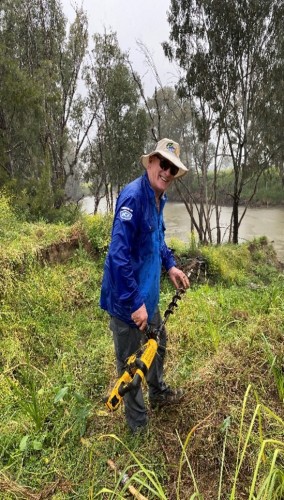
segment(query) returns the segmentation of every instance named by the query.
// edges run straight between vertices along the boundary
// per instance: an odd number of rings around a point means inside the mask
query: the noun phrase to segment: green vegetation
[[[274,168],[270,168],[260,177],[255,194],[252,201],[252,205],[267,205],[269,206],[282,205],[284,201],[284,187],[279,177],[279,172]],[[233,177],[233,173],[231,169],[224,171],[220,176],[218,182],[219,186],[218,191],[221,198],[226,204],[231,203],[230,199],[228,197],[228,193],[232,191]],[[248,178],[244,183],[244,185],[241,196],[241,203],[247,202],[250,198],[253,191],[253,184],[252,180]]]
[[[284,188],[279,176],[279,172],[274,168],[269,168],[260,178],[253,199],[249,206],[279,206],[284,204]],[[230,193],[232,193],[234,180],[234,174],[232,168],[228,168],[219,173],[217,187],[217,197],[219,205],[223,205],[228,206],[232,205],[232,197]],[[254,189],[254,181],[251,179],[247,179],[242,190],[240,201],[241,204],[245,204],[249,200]],[[193,175],[191,179],[191,187],[193,195],[196,200],[200,199],[198,180],[197,176]],[[208,171],[207,188],[209,192],[213,192],[214,176],[213,172]],[[175,199],[179,200],[179,196],[175,192],[175,185],[172,189],[171,199]]]
[[[135,486],[146,498],[182,499],[186,498],[219,499],[282,499],[284,494],[283,347],[284,289],[283,268],[277,261],[273,249],[264,238],[242,245],[198,248],[196,244],[176,245],[178,262],[186,269],[193,255],[200,254],[207,262],[207,270],[192,278],[192,285],[167,323],[169,335],[166,379],[170,384],[184,386],[186,398],[179,407],[151,412],[149,433],[132,437],[125,426],[122,408],[112,415],[107,412],[102,400],[116,379],[112,340],[108,327],[108,317],[98,306],[104,256],[109,240],[111,219],[100,216],[83,218],[73,226],[20,223],[3,196],[1,200],[0,285],[0,493],[4,500],[27,498],[60,500],[94,498],[126,498],[129,484]],[[165,310],[173,294],[172,285],[162,276],[161,311]],[[108,458],[114,460],[120,471],[130,476],[124,487],[119,481],[120,474],[115,474],[107,465]]]

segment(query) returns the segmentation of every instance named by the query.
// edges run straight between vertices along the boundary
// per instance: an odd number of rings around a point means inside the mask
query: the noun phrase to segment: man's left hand
[[[187,289],[190,285],[189,279],[183,271],[174,266],[175,267],[170,268],[168,272],[169,277],[173,283],[176,289],[180,288],[184,288]]]

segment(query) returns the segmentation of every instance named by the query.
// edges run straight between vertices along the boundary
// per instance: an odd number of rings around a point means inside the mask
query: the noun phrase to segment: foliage
[[[281,358],[277,355],[274,355],[272,348],[267,340],[265,336],[264,335],[265,348],[267,355],[267,359],[271,369],[277,389],[279,397],[279,399],[283,401],[284,404],[284,376]]]
[[[126,450],[131,456],[134,461],[136,466],[138,466],[138,471],[136,471],[128,478],[126,470],[123,474],[127,476],[127,478],[124,483],[121,493],[126,493],[129,487],[133,484],[137,483],[139,485],[139,489],[143,488],[150,493],[161,500],[167,500],[167,498],[159,479],[158,475],[154,471],[147,468],[141,461],[136,454],[135,454],[115,435],[106,435],[101,438],[111,438],[119,442]],[[93,497],[93,496],[91,491],[91,498],[100,497],[103,493],[108,493],[112,496],[109,497],[110,499],[115,498],[122,476],[120,476],[117,482],[114,492],[107,488],[102,489]]]
[[[12,199],[4,193],[0,193],[0,208],[1,208],[0,221],[0,298],[10,292],[13,287],[13,283],[17,276],[24,274],[29,267],[37,264],[38,260],[43,261],[50,258],[58,242],[67,241],[71,241],[75,234],[77,238],[80,233],[83,240],[84,236],[80,224],[69,226],[61,223],[55,224],[47,224],[43,221],[32,224],[21,221],[16,209],[12,208]]]
[[[281,471],[276,467],[276,458],[284,454],[284,442],[276,439],[268,440],[263,438],[262,431],[262,422],[261,413],[264,419],[277,421],[284,431],[284,421],[264,406],[259,404],[257,394],[255,395],[257,403],[247,431],[244,430],[245,426],[244,421],[249,396],[253,388],[249,385],[245,394],[242,407],[239,431],[238,451],[232,485],[229,494],[230,500],[235,500],[238,498],[237,493],[237,486],[241,468],[246,454],[248,451],[249,442],[253,437],[253,428],[258,420],[258,431],[260,436],[258,454],[255,463],[254,473],[249,488],[249,499],[255,499],[259,500],[276,498],[280,498],[284,491],[284,484],[281,480]],[[119,476],[114,491],[107,488],[101,489],[94,498],[105,493],[109,494],[108,498],[113,499],[122,482],[121,494],[126,493],[128,489],[132,484],[139,487],[138,491],[144,491],[161,499],[167,499],[167,495],[155,472],[145,466],[135,453],[134,453],[115,435],[102,436],[102,437],[115,439],[124,447],[131,457],[133,464],[131,467],[134,471],[129,477],[127,469],[122,471]],[[177,493],[176,499],[183,499],[182,482],[182,470],[185,463],[186,463],[190,472],[194,488],[194,492],[189,499],[202,499],[203,495],[201,494],[188,457],[187,451],[190,441],[194,439],[194,436],[200,426],[206,422],[201,420],[195,427],[191,429],[183,443],[178,435],[181,446],[181,452],[178,470]],[[218,500],[222,498],[222,490],[227,488],[222,481],[227,439],[230,428],[230,417],[224,420],[223,429],[225,433],[222,459],[220,471],[218,495]],[[261,462],[264,461],[264,453],[268,447],[272,447],[274,451],[269,465],[270,467],[267,472],[258,488],[256,490],[256,481],[260,471]],[[280,480],[278,485],[277,476],[280,476]]]
[[[1,313],[1,392],[6,395],[1,400],[1,470],[8,468],[11,474],[13,467],[18,468],[23,458],[27,464],[22,480],[34,487],[42,487],[44,479],[38,474],[41,468],[54,470],[57,465],[60,469],[72,451],[77,455],[78,446],[84,450],[79,440],[85,431],[88,417],[96,414],[96,409],[90,402],[92,393],[97,401],[97,409],[100,409],[101,394],[106,382],[107,369],[102,360],[107,353],[108,336],[107,327],[97,306],[98,296],[97,282],[101,275],[92,261],[86,266],[88,259],[81,250],[67,266],[59,265],[48,267],[26,269],[25,277],[13,281],[7,293]],[[37,471],[31,483],[27,478],[32,470]]]
[[[14,238],[17,233],[16,232],[19,228],[20,225],[16,215],[11,205],[11,201],[8,195],[3,191],[0,194],[0,234],[1,238],[7,238],[11,232]]]
[[[111,231],[113,219],[113,215],[111,214],[101,215],[103,214],[96,214],[93,216],[84,216],[83,225],[94,250],[101,256],[105,255],[109,245],[111,236]]]
[[[93,141],[89,143],[84,153],[86,168],[85,178],[90,182],[90,188],[95,200],[95,211],[96,213],[99,201],[106,194],[108,205],[108,209],[112,210],[113,188],[119,189],[138,173],[137,160],[143,150],[146,134],[146,117],[144,109],[140,105],[138,91],[126,61],[126,56],[120,51],[115,33],[107,33],[103,35],[95,34],[94,39],[94,47],[90,64],[85,70],[85,80],[91,105],[96,109],[96,122],[97,134]]]
[[[226,244],[222,246],[218,246],[204,247],[202,250],[202,254],[208,262],[208,276],[214,280],[217,280],[226,284],[242,284],[246,283],[250,273],[250,268],[251,264],[250,253],[247,245],[241,245],[237,247],[231,244]],[[232,266],[232,261],[235,264]]]
[[[26,264],[30,261],[36,262],[40,255],[43,246],[54,245],[56,241],[62,241],[62,239],[69,239],[72,237],[74,230],[76,233],[76,226],[69,226],[61,224],[54,224],[48,225],[44,222],[32,224],[25,223],[21,224],[21,228],[19,231],[19,226],[20,222],[15,219],[15,225],[9,227],[9,231],[5,231],[5,236],[1,239],[0,248],[0,256],[2,267],[6,261],[9,268],[9,260],[15,264],[22,262],[24,263],[27,258]]]
[[[170,247],[178,256],[178,264],[185,265],[185,257],[199,255],[204,259],[206,264],[206,273],[210,281],[230,285],[239,284],[237,285],[247,284],[250,279],[258,281],[257,277],[264,281],[278,271],[271,269],[271,265],[266,266],[269,259],[272,263],[277,261],[276,252],[265,237],[256,238],[248,243],[236,245],[231,244],[215,245],[202,245],[195,242],[194,235],[192,235],[188,243],[172,238],[170,242]]]
[[[12,393],[15,397],[17,403],[25,416],[29,416],[35,424],[36,432],[41,430],[45,420],[47,412],[46,407],[46,403],[43,399],[44,390],[38,388],[33,372],[32,367],[27,366],[27,370],[19,371],[17,375],[17,380],[11,383],[11,387]],[[20,445],[20,449],[24,450],[24,445],[26,446],[27,439],[24,437]]]
[[[27,0],[12,2],[5,0],[1,3],[0,18],[0,62],[1,72],[0,95],[1,99],[0,116],[0,186],[4,185],[14,194],[19,206],[28,214],[38,218],[44,216],[54,207],[60,207],[65,200],[64,191],[67,180],[75,177],[82,137],[75,144],[75,153],[70,156],[70,141],[72,133],[81,117],[74,112],[76,104],[75,94],[80,70],[87,46],[86,18],[83,12],[77,9],[75,19],[67,35],[66,23],[60,2],[56,0],[36,0],[32,3]]]
[[[279,174],[274,167],[269,169],[268,169],[259,181],[253,200],[251,201],[250,206],[268,206],[283,205],[283,187],[279,180]],[[218,183],[217,190],[219,203],[223,206],[229,206],[233,203],[230,194],[233,188],[234,176],[233,170],[231,168],[227,168],[218,174]],[[245,207],[246,203],[249,199],[253,188],[253,182],[249,179],[243,188],[240,201],[241,206],[240,211]],[[197,176],[193,174],[191,177],[191,192],[196,199],[199,199],[199,193],[198,180]],[[208,182],[207,189],[210,190],[214,180],[214,173],[209,170],[207,181]],[[173,201],[177,200],[175,193],[171,191],[169,194],[169,199]]]
[[[192,135],[191,129],[192,117],[192,111],[189,101],[179,96],[175,89],[169,86],[156,89],[154,95],[147,100],[147,106],[148,112],[152,119],[151,130],[151,134],[155,136],[157,140],[166,137],[172,138],[180,144],[182,162],[183,160],[186,165],[190,163]],[[153,147],[152,136],[149,140],[148,150],[151,151]]]

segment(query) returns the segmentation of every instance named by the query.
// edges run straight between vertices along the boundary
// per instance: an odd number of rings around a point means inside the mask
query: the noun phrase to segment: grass
[[[246,391],[242,405],[235,469],[232,476],[232,485],[229,491],[223,481],[223,477],[226,453],[226,446],[230,428],[230,418],[225,419],[222,426],[224,437],[219,477],[218,493],[215,498],[219,500],[224,498],[223,493],[231,500],[235,500],[239,497],[237,492],[240,473],[250,442],[253,438],[253,429],[256,422],[259,436],[259,446],[252,478],[248,486],[248,500],[256,499],[261,500],[276,498],[281,498],[284,492],[283,473],[276,465],[277,459],[284,454],[284,440],[270,439],[263,439],[262,420],[267,414],[268,419],[275,420],[284,430],[284,421],[259,402],[256,394],[256,405],[247,430],[245,430],[246,409],[252,388],[250,384]],[[120,488],[122,496],[133,482],[140,491],[142,487],[147,497],[167,500],[167,495],[155,472],[145,466],[135,453],[134,453],[115,435],[102,436],[116,440],[123,446],[131,458],[134,473],[129,477],[127,469],[120,473],[114,489],[102,488],[96,496],[108,493],[111,499],[115,498]],[[178,439],[181,449],[177,475],[177,484],[176,499],[180,500],[184,498],[184,493],[182,487],[183,468],[185,463],[189,471],[193,486],[193,492],[188,499],[203,499],[204,497],[201,493],[187,451],[199,428],[207,425],[211,415],[199,422],[191,429],[183,443],[178,434]],[[268,448],[271,448],[273,453],[270,467],[263,476],[257,492],[256,488],[257,480],[261,467],[267,458],[269,453]]]
[[[108,317],[98,306],[103,261],[109,235],[109,220],[87,218],[74,228],[58,227],[54,233],[54,242],[65,241],[68,235],[81,231],[93,245],[91,254],[82,244],[63,261],[38,262],[35,249],[52,244],[52,239],[44,239],[50,228],[42,229],[43,235],[35,240],[30,227],[30,241],[21,252],[22,227],[20,223],[2,247],[1,260],[7,264],[1,289],[0,332],[0,493],[4,500],[15,498],[47,498],[50,494],[54,500],[85,498],[125,498],[130,484],[148,498],[163,498],[170,500],[188,498],[217,499],[242,498],[278,500],[283,497],[283,379],[281,371],[283,353],[283,270],[277,263],[273,250],[265,241],[259,240],[243,245],[193,249],[207,258],[207,270],[185,295],[167,324],[169,336],[165,379],[173,385],[182,385],[186,391],[184,403],[177,408],[150,412],[150,428],[145,437],[130,435],[125,425],[122,408],[113,414],[108,413],[102,401],[116,380],[112,340],[108,327]],[[174,291],[164,276],[161,285],[161,311],[165,311]],[[189,249],[181,246],[177,257],[185,268],[191,255]],[[120,472],[116,474],[106,465],[109,458],[114,460]],[[16,246],[21,267],[13,265]],[[123,485],[119,479],[126,472],[130,480]],[[18,224],[10,213],[10,227]]]

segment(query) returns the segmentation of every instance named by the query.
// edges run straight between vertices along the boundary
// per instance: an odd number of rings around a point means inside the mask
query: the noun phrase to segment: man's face
[[[173,165],[167,160],[154,155],[149,158],[149,162],[147,170],[148,175],[150,183],[156,195],[160,196],[164,192],[168,189],[172,182],[178,170],[178,168]]]

